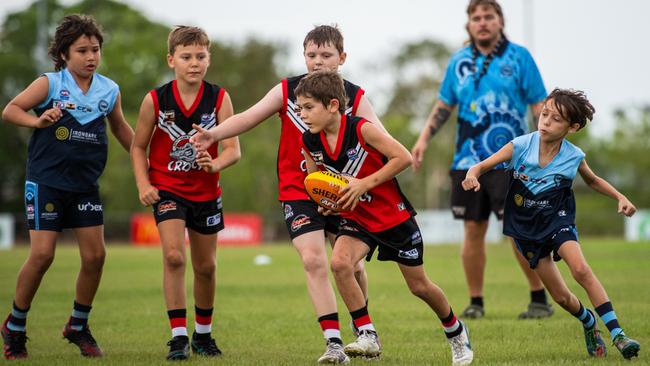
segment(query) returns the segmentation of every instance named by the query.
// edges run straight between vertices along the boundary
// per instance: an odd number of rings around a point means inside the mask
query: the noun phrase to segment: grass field
[[[90,324],[106,356],[99,360],[83,360],[75,347],[61,338],[61,329],[71,310],[75,280],[79,261],[76,246],[60,245],[54,263],[47,274],[32,306],[28,321],[30,359],[11,364],[74,365],[165,365],[166,343],[170,336],[161,289],[161,254],[158,248],[146,249],[110,244],[103,280],[93,307]],[[325,346],[307,294],[300,262],[293,249],[288,244],[246,248],[218,248],[217,294],[213,330],[224,356],[216,361],[192,357],[188,364],[249,365],[313,365]],[[600,322],[610,355],[604,360],[591,360],[586,354],[581,326],[575,319],[556,306],[556,314],[550,320],[526,321],[515,319],[528,303],[527,287],[512,257],[511,249],[506,244],[489,246],[486,279],[486,319],[468,321],[477,365],[531,365],[627,364],[610,343],[608,332]],[[423,303],[408,292],[395,265],[391,263],[373,261],[367,265],[370,282],[370,311],[383,343],[382,365],[450,365],[451,355],[438,321]],[[585,255],[609,293],[620,321],[627,333],[642,344],[641,355],[633,364],[649,364],[650,330],[650,247],[649,243],[631,244],[616,240],[588,239],[583,242]],[[444,289],[457,313],[467,304],[467,295],[457,245],[426,247],[425,267],[430,277]],[[0,253],[0,311],[2,318],[10,309],[17,272],[28,252],[27,248],[21,247]],[[561,268],[571,288],[586,305],[588,300],[583,291],[570,278],[562,263]],[[255,266],[252,259],[258,254],[268,254],[272,259],[272,265]],[[342,323],[346,325],[350,317],[339,300]],[[347,327],[343,327],[344,342],[352,341],[352,335]],[[193,311],[188,311],[188,325],[193,328]],[[360,360],[353,360],[352,364],[367,364]],[[187,309],[194,309],[191,300]]]

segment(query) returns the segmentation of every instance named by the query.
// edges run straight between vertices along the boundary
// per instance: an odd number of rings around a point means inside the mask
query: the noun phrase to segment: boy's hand
[[[38,118],[34,127],[37,128],[43,128],[48,127],[53,124],[57,122],[62,116],[62,111],[58,108],[51,108],[42,113]]]
[[[339,191],[339,194],[342,195],[337,202],[341,206],[343,210],[348,210],[352,211],[358,203],[361,196],[367,192],[365,181],[362,179],[358,179],[346,176],[346,179],[348,179],[348,184]]]
[[[465,179],[463,180],[461,184],[464,190],[466,191],[473,190],[476,192],[480,190],[480,184],[477,177],[473,176],[474,175],[467,174]]]
[[[317,209],[319,214],[324,215],[322,216],[339,215],[339,213],[331,210],[329,209],[324,208],[320,206],[318,206]]]
[[[197,154],[196,161],[199,166],[205,171],[209,173],[217,173],[219,170],[211,156],[208,151],[204,150],[200,150]]]
[[[141,203],[145,206],[149,206],[159,201],[160,199],[158,189],[151,185],[152,184],[148,184],[142,188],[138,187],[139,195],[139,199]]]
[[[192,124],[192,127],[198,132],[190,138],[190,141],[197,150],[202,151],[207,150],[212,144],[216,142],[214,138],[210,132],[202,127],[196,124]]]
[[[630,217],[635,213],[637,209],[636,208],[627,198],[623,196],[623,197],[619,199],[618,204],[618,213],[620,213],[628,217]]]

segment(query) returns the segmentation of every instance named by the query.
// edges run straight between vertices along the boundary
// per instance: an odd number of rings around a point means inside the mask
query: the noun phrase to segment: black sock
[[[542,289],[530,292],[531,300],[531,302],[536,303],[547,304],[547,299],[546,294],[544,288],[542,288]]]
[[[481,296],[477,296],[479,297],[471,297],[470,300],[471,305],[476,305],[482,307],[483,307],[483,297]]]

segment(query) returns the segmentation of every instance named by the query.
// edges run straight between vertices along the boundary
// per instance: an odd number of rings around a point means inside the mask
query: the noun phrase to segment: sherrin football
[[[334,211],[339,212],[343,210],[337,203],[340,197],[339,191],[348,184],[348,181],[343,177],[328,171],[318,171],[309,174],[305,179],[304,182],[305,189],[312,200],[322,207]]]

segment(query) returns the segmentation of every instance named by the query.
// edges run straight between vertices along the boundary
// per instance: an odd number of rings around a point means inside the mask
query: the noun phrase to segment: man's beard
[[[495,37],[493,37],[485,39],[477,40],[475,41],[477,46],[484,48],[490,47],[491,46],[497,43],[499,37],[498,35]]]

